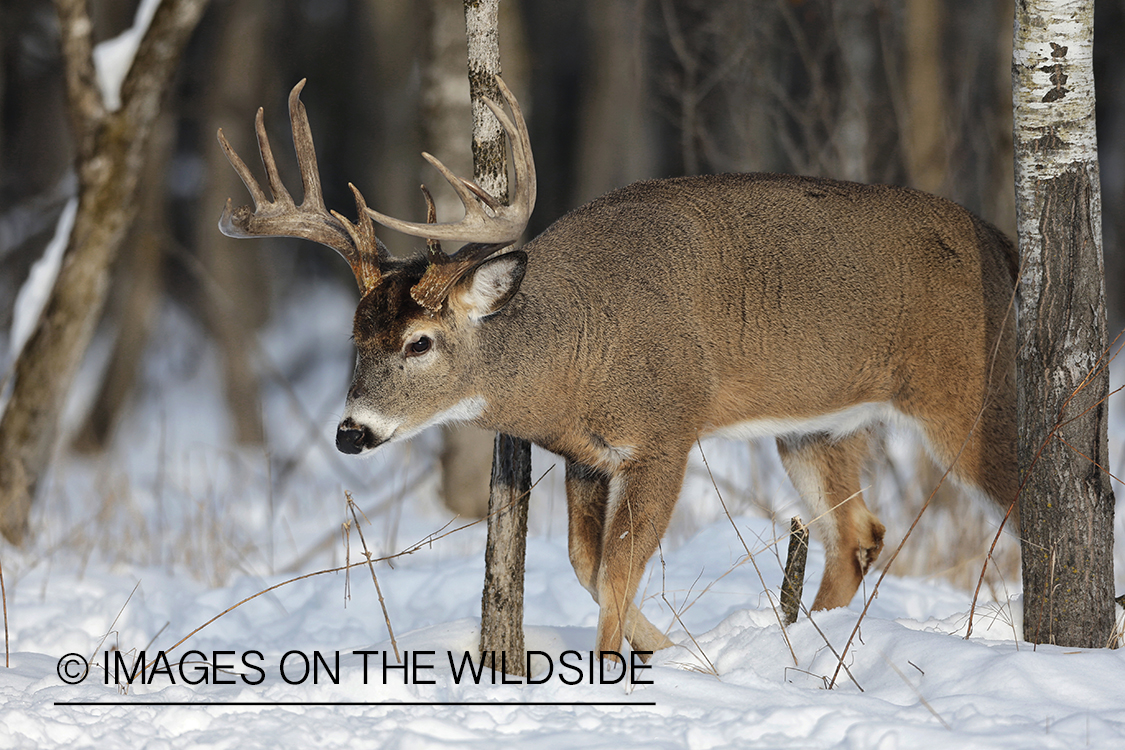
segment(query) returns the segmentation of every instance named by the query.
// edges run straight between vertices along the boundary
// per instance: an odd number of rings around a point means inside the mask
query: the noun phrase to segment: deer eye
[[[422,336],[407,345],[406,350],[407,356],[416,356],[424,354],[432,348],[432,339],[427,336]]]

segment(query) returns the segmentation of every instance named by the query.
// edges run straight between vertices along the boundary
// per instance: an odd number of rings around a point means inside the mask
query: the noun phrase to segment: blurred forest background
[[[501,21],[504,72],[528,118],[539,178],[539,198],[528,232],[535,235],[568,210],[617,186],[648,177],[731,171],[775,171],[914,186],[961,203],[1014,236],[1010,77],[1012,0],[504,0]],[[288,185],[299,184],[288,146],[287,91],[307,76],[304,96],[317,145],[326,203],[349,216],[355,211],[346,184],[354,181],[374,208],[417,221],[425,212],[417,185],[441,183],[418,155],[428,149],[461,174],[471,174],[462,0],[212,0],[182,60],[142,176],[140,218],[116,263],[110,300],[98,330],[117,341],[99,394],[75,440],[77,449],[103,450],[124,407],[160,305],[179,305],[207,327],[224,356],[226,390],[235,440],[252,445],[263,441],[258,373],[249,340],[301,285],[330,278],[354,295],[349,268],[324,247],[282,239],[238,243],[221,236],[215,226],[226,198],[247,204],[248,196],[215,141],[220,126],[239,153],[257,170],[252,122],[261,105]],[[1,0],[0,5],[0,375],[13,366],[8,337],[17,292],[52,235],[63,206],[77,190],[55,11],[51,0]],[[1111,332],[1125,324],[1125,100],[1125,0],[1105,0],[1097,4],[1095,54],[1107,285]],[[113,37],[132,24],[138,0],[90,0],[97,42]],[[380,236],[396,253],[418,250],[423,243],[384,230]],[[440,220],[457,219],[457,200],[443,189]]]

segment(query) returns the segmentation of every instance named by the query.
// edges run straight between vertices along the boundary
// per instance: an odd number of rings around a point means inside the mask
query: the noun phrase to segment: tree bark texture
[[[165,208],[165,183],[175,137],[174,120],[165,112],[155,125],[145,170],[141,176],[137,202],[139,214],[119,253],[110,281],[116,292],[105,317],[113,320],[117,335],[98,393],[72,443],[72,448],[83,453],[100,453],[109,447],[116,427],[134,389],[163,293],[162,272],[169,232]]]
[[[489,508],[488,535],[485,553],[485,578],[482,598],[481,653],[506,652],[507,658],[503,661],[512,675],[523,675],[525,670],[523,623],[523,603],[528,504],[530,489],[531,445],[526,441],[497,432],[495,442]]]
[[[499,0],[465,0],[464,4],[468,45],[468,73],[473,122],[472,149],[474,168],[474,179],[480,187],[502,202],[508,201],[508,184],[505,136],[499,122],[483,102],[484,97],[499,102],[503,101],[494,79],[501,71],[499,52]]]
[[[207,0],[166,0],[159,6],[122,86],[120,110],[108,111],[98,88],[92,56],[91,24],[85,0],[56,0],[66,72],[68,100],[76,147],[79,182],[79,209],[60,273],[35,330],[15,365],[15,387],[0,424],[0,533],[15,544],[24,541],[32,499],[47,466],[58,432],[60,415],[71,384],[106,299],[109,268],[136,215],[136,191],[154,123],[183,48],[207,5]]]
[[[1019,459],[1023,490],[1019,501],[1024,594],[1024,636],[1028,641],[1074,647],[1106,646],[1113,626],[1113,493],[1108,472],[1106,398],[1109,389],[1101,231],[1101,208],[1095,127],[1092,58],[1093,0],[1017,0],[1013,58],[1013,84],[1017,219],[1022,267],[1019,316]]]
[[[800,517],[794,516],[791,520],[791,526],[783,582],[781,588],[780,602],[785,625],[796,623],[800,610],[807,558],[809,535],[809,527],[801,521]]]
[[[482,599],[481,652],[506,652],[512,675],[522,675],[524,671],[523,596],[528,501],[530,492],[531,452],[528,442],[499,433],[495,441],[489,509],[488,535],[485,557],[485,579]],[[499,41],[499,0],[464,0],[468,44],[468,71],[473,114],[473,142],[474,178],[477,184],[501,201],[508,201],[505,136],[497,119],[483,103],[483,97],[502,102],[494,77],[500,74]]]

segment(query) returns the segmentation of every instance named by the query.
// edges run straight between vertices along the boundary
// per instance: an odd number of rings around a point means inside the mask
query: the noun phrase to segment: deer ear
[[[497,312],[505,306],[518,290],[526,271],[527,256],[525,252],[517,250],[491,258],[480,264],[463,277],[451,295],[450,300],[455,306],[464,310],[471,320],[477,320]]]

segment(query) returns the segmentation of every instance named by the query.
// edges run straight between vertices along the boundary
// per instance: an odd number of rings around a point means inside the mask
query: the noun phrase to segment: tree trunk
[[[1022,264],[1019,342],[1019,464],[1025,488],[1019,500],[1024,588],[1024,636],[1028,641],[1074,647],[1105,647],[1114,622],[1112,538],[1114,499],[1107,468],[1106,398],[1108,391],[1103,269],[1100,232],[1101,212],[1094,114],[1094,89],[1092,65],[1093,0],[1024,0],[1017,2],[1013,57],[1013,85],[1018,229]]]
[[[528,442],[504,435],[496,435],[489,509],[488,536],[485,558],[486,571],[482,600],[481,653],[500,652],[508,656],[501,662],[512,675],[524,675],[523,588],[527,523],[527,506],[530,489],[531,451]],[[499,122],[482,101],[484,97],[502,101],[493,76],[500,74],[498,17],[500,0],[464,0],[468,44],[468,65],[473,117],[473,142],[474,180],[487,192],[505,202],[508,198],[505,140]]]
[[[420,193],[414,187],[427,168],[418,158],[419,151],[441,154],[442,160],[458,174],[467,174],[471,166],[466,135],[469,121],[465,61],[464,16],[462,6],[448,0],[430,0],[425,4],[412,0],[364,0],[365,37],[372,41],[359,50],[361,68],[372,71],[364,85],[365,93],[356,106],[364,108],[364,133],[348,140],[359,148],[367,183],[362,187],[370,202],[391,216],[419,215],[424,204]],[[434,137],[429,103],[434,96],[442,97],[445,90],[434,90],[443,76],[455,76],[454,90],[463,89],[460,103],[465,117],[459,121],[453,146],[464,144],[465,159],[446,160],[451,142]],[[387,231],[380,237],[393,255],[404,255],[414,253],[419,247],[417,238]],[[450,63],[439,57],[434,28],[437,14],[448,18],[446,33],[455,49]],[[445,191],[438,190],[436,196],[439,217],[458,216],[442,211]],[[416,84],[419,61],[422,65],[421,93]],[[435,122],[441,123],[445,119],[440,111]],[[454,197],[455,208],[462,208]]]
[[[942,43],[943,27],[943,3],[939,0],[907,0],[905,7],[905,86],[908,109],[905,138],[907,167],[911,186],[927,192],[943,194],[946,183],[947,163],[946,144],[950,141],[945,126],[945,113],[948,107],[943,73]]]
[[[591,60],[581,83],[584,93],[574,171],[576,188],[573,195],[566,195],[555,216],[542,217],[553,221],[569,207],[587,202],[613,189],[657,175],[653,126],[650,120],[652,106],[646,83],[643,7],[630,0],[600,0],[594,3],[587,3],[587,25],[592,36],[590,47]],[[561,43],[568,47],[571,41],[565,38]],[[572,161],[568,154],[563,161]],[[543,205],[541,196],[536,205]]]
[[[481,648],[482,656],[490,652],[506,654],[497,664],[503,664],[506,674],[525,675],[523,623],[523,601],[528,508],[531,468],[531,445],[526,441],[497,432],[495,442],[489,505],[488,534],[485,553],[485,577],[482,597]]]
[[[39,22],[40,0],[5,0],[0,3],[0,331],[10,331],[19,286],[52,237],[62,209],[75,190],[72,177],[73,147],[67,129],[65,82],[58,50],[49,50],[56,41],[54,30]],[[11,364],[8,351],[0,354],[0,393]],[[14,54],[18,48],[42,52]]]
[[[15,387],[0,424],[0,533],[16,544],[26,537],[29,512],[39,482],[45,473],[58,431],[60,415],[71,384],[106,299],[109,268],[136,215],[136,188],[147,152],[150,133],[183,48],[207,4],[207,0],[166,0],[159,6],[123,84],[120,109],[109,112],[98,87],[92,57],[91,24],[84,0],[56,0],[66,67],[68,99],[77,152],[79,183],[79,208],[61,270],[37,326],[15,365]]]
[[[116,329],[117,337],[95,400],[72,444],[72,448],[83,453],[100,453],[109,447],[118,422],[134,389],[152,329],[157,317],[163,290],[162,272],[169,232],[165,208],[167,170],[174,142],[175,126],[174,119],[165,112],[155,125],[148,159],[142,176],[138,204],[139,216],[123,247],[110,280],[117,290],[106,316]]]

